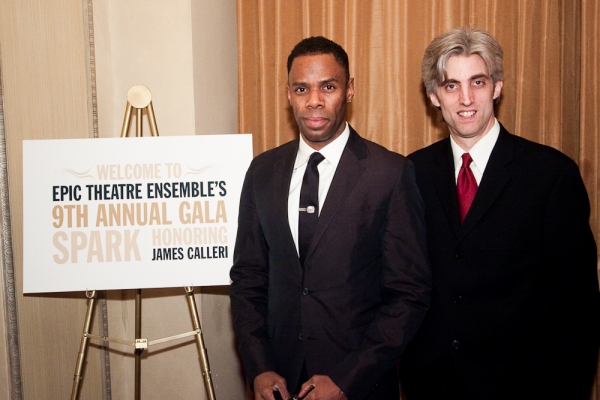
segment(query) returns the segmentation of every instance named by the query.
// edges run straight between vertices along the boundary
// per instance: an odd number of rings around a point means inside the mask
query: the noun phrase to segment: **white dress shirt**
[[[300,193],[303,179],[309,157],[315,150],[306,143],[302,134],[300,134],[299,147],[295,162],[291,180],[288,198],[288,217],[290,229],[298,252],[298,234]],[[340,136],[318,151],[326,158],[318,165],[319,175],[319,215],[321,211],[340,159],[349,137],[349,128],[348,123]]]
[[[470,167],[479,186],[483,175],[492,151],[498,138],[500,130],[500,125],[496,118],[495,123],[488,133],[483,136],[468,152],[473,160]],[[453,154],[455,170],[455,182],[456,182],[462,163],[462,156],[465,152],[454,140],[450,135],[451,146]]]

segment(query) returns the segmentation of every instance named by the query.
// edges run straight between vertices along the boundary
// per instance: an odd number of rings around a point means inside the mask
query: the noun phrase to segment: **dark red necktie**
[[[461,223],[463,222],[475,196],[478,186],[470,166],[472,159],[469,153],[464,153],[462,156],[462,165],[459,172],[457,180],[457,193]]]

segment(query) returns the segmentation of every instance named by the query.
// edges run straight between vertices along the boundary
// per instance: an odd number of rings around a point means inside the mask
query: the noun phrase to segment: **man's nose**
[[[322,93],[318,90],[311,90],[309,93],[308,102],[307,106],[313,108],[322,107],[324,103],[323,97]]]
[[[466,88],[461,88],[460,91],[460,100],[461,104],[467,106],[473,103],[473,97],[471,89],[468,85]]]

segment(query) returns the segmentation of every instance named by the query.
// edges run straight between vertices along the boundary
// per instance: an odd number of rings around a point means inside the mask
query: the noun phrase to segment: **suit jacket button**
[[[455,258],[459,260],[463,258],[464,256],[464,254],[460,252],[456,252],[458,253],[455,253]]]
[[[458,295],[459,296],[455,296],[453,303],[456,305],[460,304],[462,301],[462,296]]]
[[[452,343],[452,347],[453,349],[458,350],[460,347],[460,342],[456,340],[455,339]]]
[[[308,288],[304,288],[302,291],[302,294],[306,296],[307,294],[308,296],[309,292]]]
[[[303,341],[301,340],[303,340],[303,336],[301,332],[299,335],[299,340]]]

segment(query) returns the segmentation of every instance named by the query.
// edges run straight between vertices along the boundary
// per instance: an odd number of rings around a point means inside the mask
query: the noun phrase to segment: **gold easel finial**
[[[158,136],[158,132],[154,113],[151,100],[152,96],[150,90],[144,85],[139,84],[131,87],[127,94],[127,104],[122,128],[121,137],[124,137],[128,136],[131,121],[131,117],[134,107],[136,110],[136,137],[142,137],[142,112],[144,108],[146,109],[150,128],[152,136]]]

